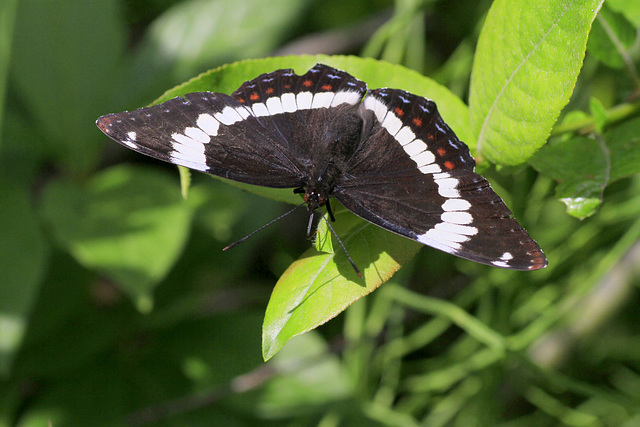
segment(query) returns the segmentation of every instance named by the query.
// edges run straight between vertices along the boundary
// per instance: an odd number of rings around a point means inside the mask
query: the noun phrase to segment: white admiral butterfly
[[[462,258],[498,267],[519,270],[536,270],[547,266],[547,260],[538,245],[518,223],[504,203],[484,178],[474,172],[475,162],[467,148],[441,118],[433,101],[401,90],[387,88],[368,90],[366,84],[343,71],[318,63],[304,75],[298,76],[291,70],[277,70],[246,82],[231,95],[207,92],[191,93],[154,106],[100,117],[96,124],[110,138],[140,153],[172,163],[248,184],[279,188],[293,188],[304,195],[304,201],[312,213],[325,205],[332,217],[329,200],[333,196],[351,212],[385,229]]]

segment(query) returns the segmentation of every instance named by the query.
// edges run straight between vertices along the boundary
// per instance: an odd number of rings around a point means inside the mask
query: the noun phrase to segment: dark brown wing
[[[442,120],[433,102],[400,90],[379,89],[369,93],[362,104],[361,113],[369,125],[359,148],[352,158],[344,180],[334,190],[335,197],[348,209],[365,219],[386,229],[433,247],[469,260],[500,267],[519,270],[534,270],[547,266],[546,258],[537,244],[518,223],[504,203],[484,178],[473,172],[475,164],[466,145],[461,142]]]

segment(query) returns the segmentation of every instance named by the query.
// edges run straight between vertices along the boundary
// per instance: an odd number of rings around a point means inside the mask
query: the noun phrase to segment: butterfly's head
[[[304,197],[304,201],[307,205],[307,206],[310,211],[314,211],[327,204],[327,196],[321,192],[317,191],[314,189],[310,189],[306,191]]]

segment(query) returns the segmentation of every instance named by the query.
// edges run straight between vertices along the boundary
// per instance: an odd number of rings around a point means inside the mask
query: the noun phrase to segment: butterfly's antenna
[[[323,214],[322,218],[325,222],[332,233],[336,238],[336,239],[342,248],[347,258],[357,275],[361,278],[363,278],[362,274],[350,256],[345,246],[333,228],[330,223],[331,222],[327,220]]]
[[[266,224],[260,227],[244,237],[225,247],[222,251],[225,251],[234,247],[251,237],[258,232],[268,227],[274,223],[287,216],[296,210],[300,207],[305,205],[305,203],[301,203],[303,204],[298,205],[287,212],[272,220]]]

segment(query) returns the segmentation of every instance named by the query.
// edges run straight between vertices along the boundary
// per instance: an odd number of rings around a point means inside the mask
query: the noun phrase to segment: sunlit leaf
[[[348,261],[344,252],[334,244],[334,253],[318,252],[316,248],[311,248],[295,261],[281,277],[273,291],[267,310],[263,327],[263,355],[266,360],[273,356],[289,339],[323,324],[337,315],[354,302],[371,292],[387,280],[404,264],[409,261],[422,245],[400,236],[385,231],[376,226],[361,220],[347,211],[336,214],[336,231],[349,251],[351,257],[363,274],[364,278],[359,278]]]
[[[472,127],[477,137],[477,151],[491,162],[505,164],[518,164],[524,162],[545,143],[556,120],[571,96],[583,60],[588,35],[593,21],[604,0],[533,0],[518,2],[507,0],[495,0],[486,19],[479,39],[473,66],[470,93],[470,111]]]

